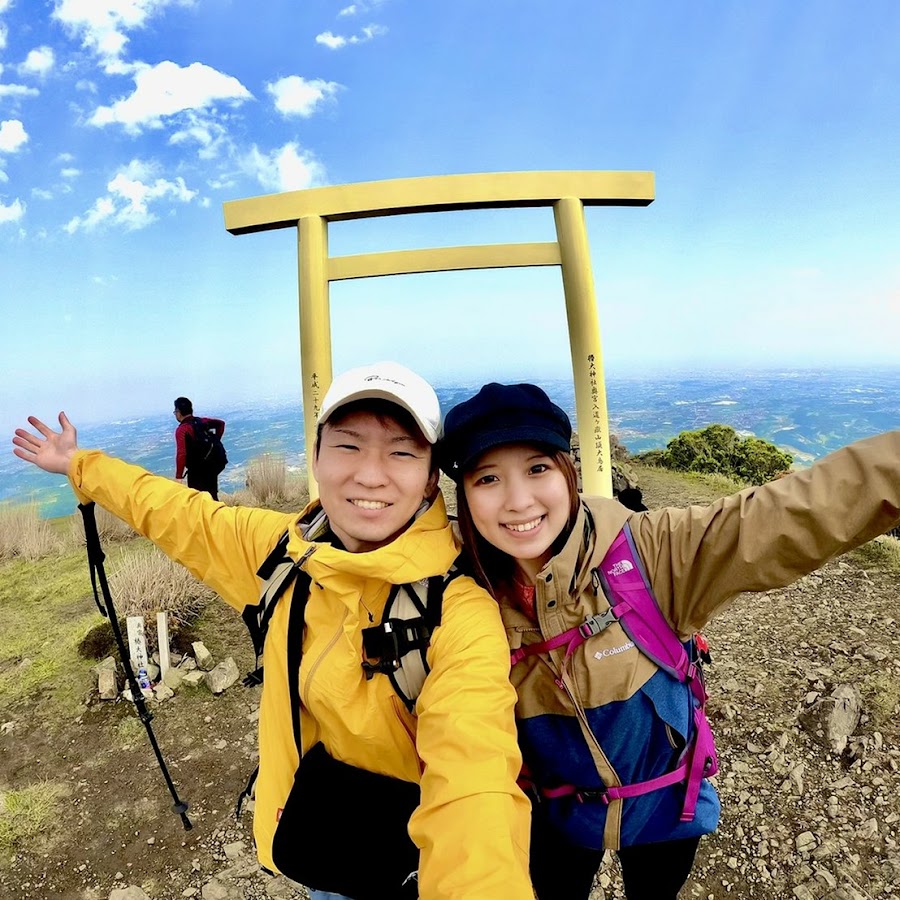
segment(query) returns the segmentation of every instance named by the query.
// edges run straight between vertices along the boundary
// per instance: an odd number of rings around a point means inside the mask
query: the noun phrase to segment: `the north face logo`
[[[627,559],[618,561],[611,566],[607,571],[607,577],[616,577],[626,573],[634,569],[632,562]]]

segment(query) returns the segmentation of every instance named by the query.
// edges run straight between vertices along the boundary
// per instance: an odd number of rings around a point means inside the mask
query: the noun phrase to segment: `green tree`
[[[741,478],[755,484],[761,484],[790,469],[793,459],[791,455],[778,449],[774,444],[757,437],[749,437],[740,442],[737,448],[735,458],[735,473]]]
[[[698,431],[682,432],[668,444],[660,459],[663,465],[674,470],[710,474],[720,474],[745,480],[755,484],[760,484],[789,469],[793,460],[790,455],[778,449],[774,444],[757,437],[741,438],[734,429],[727,425],[715,424]]]

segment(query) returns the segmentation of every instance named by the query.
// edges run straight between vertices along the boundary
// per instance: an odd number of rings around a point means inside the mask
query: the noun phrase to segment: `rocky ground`
[[[787,589],[741,597],[706,630],[715,663],[709,668],[710,714],[719,747],[720,771],[716,779],[724,810],[719,832],[703,840],[693,875],[682,898],[784,898],[800,900],[878,900],[900,895],[900,854],[897,849],[900,792],[900,576],[888,571],[877,549],[838,560]],[[249,815],[236,822],[232,805],[255,761],[258,692],[237,685],[216,698],[203,688],[182,692],[158,709],[155,727],[179,791],[191,801],[192,832],[182,830],[140,730],[123,704],[88,703],[74,722],[43,722],[39,706],[0,714],[0,783],[15,787],[44,778],[64,785],[67,798],[58,822],[0,866],[0,896],[9,900],[175,900],[180,897],[225,900],[305,897],[301,888],[259,872],[253,857]],[[841,684],[855,688],[862,702],[862,719],[840,752],[800,718]],[[250,668],[249,643],[236,616],[217,607],[203,621],[203,638],[218,659],[233,654],[243,672]],[[640,475],[649,506],[707,500],[712,489],[651,471]],[[595,900],[622,898],[614,857],[600,871]]]

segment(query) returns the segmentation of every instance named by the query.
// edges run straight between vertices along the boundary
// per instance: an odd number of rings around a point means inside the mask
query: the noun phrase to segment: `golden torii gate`
[[[612,496],[607,410],[598,317],[583,206],[648,206],[654,199],[653,172],[603,171],[541,171],[438,176],[332,186],[231,201],[224,204],[225,228],[234,235],[291,227],[297,227],[301,366],[306,454],[314,448],[317,420],[322,398],[332,379],[329,285],[333,281],[391,275],[458,270],[560,265],[565,297],[579,431],[583,488],[587,494]],[[327,228],[329,222],[415,213],[470,209],[544,207],[553,206],[557,238],[555,242],[488,245],[397,251],[336,257],[328,256]],[[311,497],[317,494],[315,482],[307,465]]]

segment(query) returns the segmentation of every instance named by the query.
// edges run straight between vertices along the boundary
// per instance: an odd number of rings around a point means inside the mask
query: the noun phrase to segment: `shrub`
[[[63,542],[53,528],[49,521],[40,517],[37,504],[31,503],[22,505],[0,504],[0,559],[19,557],[32,561],[62,551]]]
[[[754,484],[761,484],[788,470],[793,462],[791,455],[778,449],[774,444],[759,438],[751,436],[745,439],[737,446],[734,458],[735,474],[739,477]]]
[[[646,466],[659,467],[666,467],[665,458],[666,460],[666,450],[655,449],[639,453],[632,457],[636,461]]]
[[[716,424],[698,431],[683,432],[671,441],[662,455],[663,465],[673,470],[709,474],[719,474],[757,484],[761,484],[788,470],[793,460],[790,455],[778,449],[774,444],[756,437],[741,438],[732,427]]]

